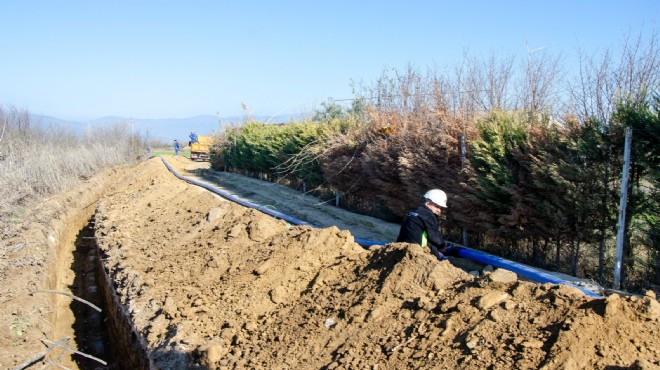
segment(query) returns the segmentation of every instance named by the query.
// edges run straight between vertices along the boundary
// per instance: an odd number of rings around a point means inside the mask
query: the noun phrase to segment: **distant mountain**
[[[77,122],[64,120],[57,118],[49,116],[36,114],[30,114],[31,123],[41,127],[56,126],[71,126],[78,125],[81,123]]]
[[[190,132],[195,132],[199,135],[208,136],[224,131],[225,127],[237,125],[245,121],[245,118],[236,116],[232,117],[220,117],[209,115],[200,115],[195,117],[164,119],[134,119],[135,128],[147,138],[151,138],[169,142],[176,139],[187,143]],[[289,117],[253,117],[254,120],[265,122],[267,120],[272,123],[285,122],[291,119]]]
[[[177,139],[182,142],[187,141],[190,132],[194,131],[201,135],[210,135],[214,132],[219,131],[220,125],[217,117],[212,115],[202,115],[198,116],[185,118],[159,119],[134,119],[135,129],[148,139],[151,138],[169,142]]]
[[[81,134],[90,128],[117,123],[126,123],[139,134],[148,140],[158,140],[170,142],[176,139],[182,142],[186,142],[190,133],[194,131],[199,135],[211,135],[223,131],[225,127],[240,124],[245,121],[244,117],[235,116],[229,117],[219,117],[212,115],[201,115],[185,118],[147,119],[130,118],[114,116],[107,116],[83,122],[68,121],[49,116],[32,114],[31,118],[34,123],[43,127],[56,126],[70,129]],[[284,115],[275,117],[263,116],[254,116],[253,119],[259,121],[273,123],[289,122],[293,117]]]
[[[104,124],[120,122],[128,122],[129,119],[123,117],[115,116],[104,116],[106,117],[97,118],[89,121],[85,121],[85,123],[94,124]]]

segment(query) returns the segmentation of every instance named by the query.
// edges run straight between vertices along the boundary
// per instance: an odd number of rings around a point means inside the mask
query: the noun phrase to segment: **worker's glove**
[[[437,258],[441,261],[443,261],[447,259],[447,258],[443,253],[438,251],[436,255]]]
[[[432,245],[429,245],[432,256],[433,255],[441,261],[447,259],[443,253],[435,246],[431,244]]]

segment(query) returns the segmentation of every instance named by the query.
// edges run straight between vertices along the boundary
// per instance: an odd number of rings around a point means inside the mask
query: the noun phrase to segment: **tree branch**
[[[52,290],[38,290],[40,291],[36,291],[29,293],[29,295],[33,295],[35,293],[54,293],[64,295],[69,297],[75,300],[77,300],[88,305],[93,308],[99,312],[102,312],[102,309],[95,305],[90,302],[83,299],[75,296],[71,294],[64,292]]]

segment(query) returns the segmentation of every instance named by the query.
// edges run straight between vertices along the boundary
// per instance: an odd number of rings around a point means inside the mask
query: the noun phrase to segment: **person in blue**
[[[199,140],[198,141],[198,136],[195,132],[191,132],[189,136],[190,138],[189,146],[190,145],[193,143],[197,143]]]
[[[446,260],[447,244],[439,230],[439,222],[438,217],[442,212],[442,208],[447,208],[447,196],[444,191],[437,189],[431,189],[424,196],[425,202],[421,205],[408,213],[400,228],[400,232],[396,241],[417,244],[423,247],[429,247],[431,253],[440,260]]]
[[[178,157],[180,146],[179,142],[175,139],[174,142],[174,147],[175,155],[177,155]]]

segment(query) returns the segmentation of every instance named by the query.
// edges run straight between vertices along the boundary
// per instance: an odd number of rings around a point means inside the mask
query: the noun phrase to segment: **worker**
[[[174,145],[175,155],[177,155],[178,157],[180,146],[179,142],[175,139],[174,141]]]
[[[442,208],[447,208],[447,196],[444,191],[437,189],[433,189],[424,194],[425,202],[421,205],[408,213],[401,226],[399,235],[396,242],[404,242],[418,244],[424,247],[429,247],[432,254],[440,260],[445,260],[446,256],[447,244],[439,230],[439,221],[438,217],[442,212]]]
[[[195,132],[191,132],[189,136],[190,138],[189,146],[190,145],[193,143],[197,143],[199,140],[198,141],[198,136]]]

